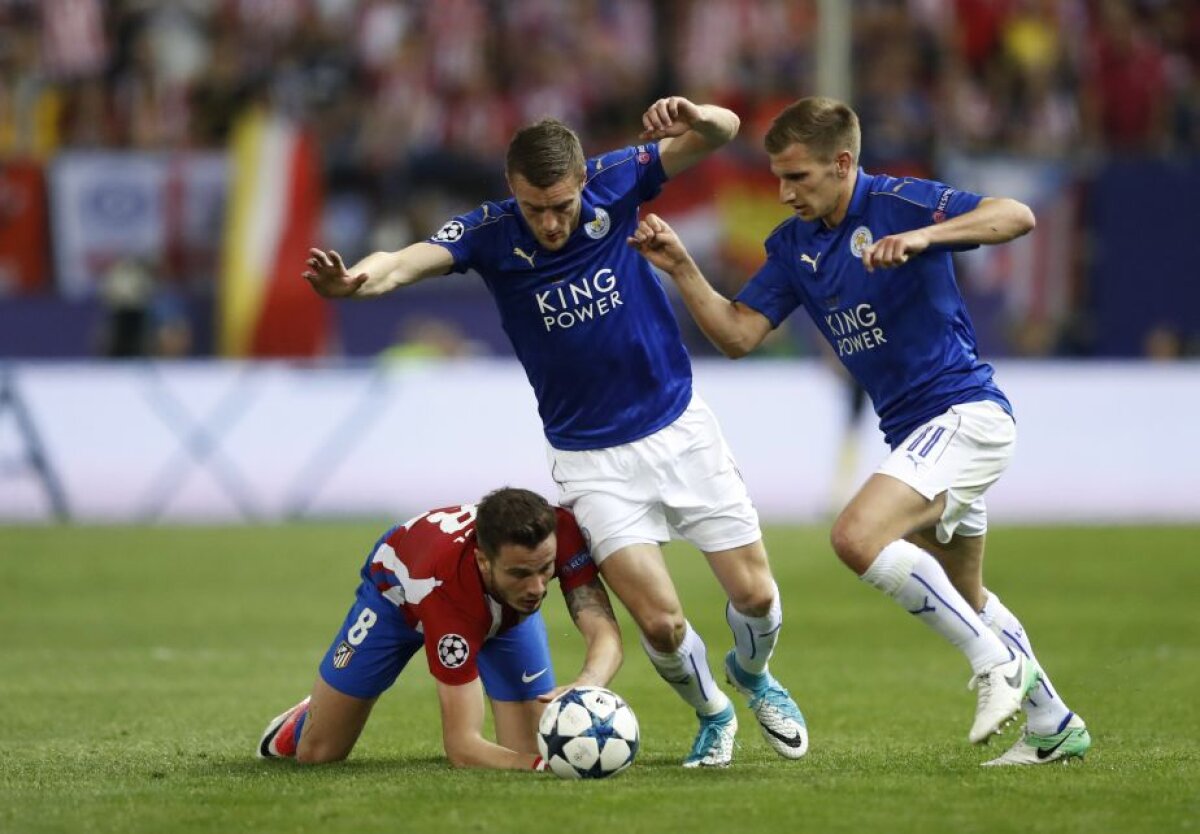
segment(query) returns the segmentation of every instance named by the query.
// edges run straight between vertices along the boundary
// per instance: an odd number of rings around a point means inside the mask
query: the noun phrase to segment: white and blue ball
[[[540,720],[538,735],[538,749],[548,767],[559,777],[569,779],[588,779],[605,778],[623,772],[633,761],[639,748],[639,729],[637,719],[627,703],[612,691],[599,687],[576,687],[565,692],[548,704]]]

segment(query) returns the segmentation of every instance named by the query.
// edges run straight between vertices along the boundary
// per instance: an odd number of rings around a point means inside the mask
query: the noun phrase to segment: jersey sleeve
[[[906,224],[912,223],[911,228],[919,228],[932,224],[940,223],[974,210],[983,199],[982,195],[956,189],[939,181],[915,179],[897,181],[890,189],[910,207],[906,213],[912,217]],[[975,243],[957,246],[937,245],[930,247],[934,251],[963,251],[978,248]]]
[[[606,192],[609,199],[616,200],[623,194],[633,191],[639,203],[648,202],[658,195],[668,178],[662,166],[657,141],[641,145],[625,147],[588,160],[587,171],[589,182],[596,189]]]
[[[773,236],[766,241],[767,260],[736,296],[735,300],[763,314],[771,323],[773,328],[777,328],[794,310],[802,304],[802,300],[797,294],[790,279],[789,271],[784,264],[784,244],[778,236]]]
[[[486,203],[470,213],[456,216],[445,223],[428,241],[447,249],[454,258],[453,273],[462,273],[476,265],[486,248],[489,227],[502,213],[496,204]]]
[[[556,512],[558,516],[557,537],[556,573],[564,595],[573,589],[589,583],[597,577],[599,571],[592,558],[586,540],[573,515],[565,509],[557,508]]]

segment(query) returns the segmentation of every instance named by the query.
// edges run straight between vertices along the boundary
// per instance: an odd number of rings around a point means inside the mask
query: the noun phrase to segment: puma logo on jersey
[[[820,256],[819,252],[816,257],[812,257],[807,254],[801,254],[800,259],[802,263],[807,263],[811,265],[813,271],[816,272],[817,268],[817,264]]]
[[[513,254],[526,260],[529,264],[530,268],[534,268],[534,259],[536,255],[536,251],[531,253],[527,253],[519,247],[514,247]]]

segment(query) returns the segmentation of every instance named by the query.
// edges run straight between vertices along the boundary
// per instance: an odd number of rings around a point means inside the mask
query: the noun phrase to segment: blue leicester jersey
[[[691,398],[691,367],[671,305],[653,268],[625,242],[636,229],[640,204],[657,196],[666,178],[655,143],[622,149],[588,160],[579,226],[559,251],[542,250],[513,199],[488,204],[450,221],[430,240],[451,251],[456,273],[473,269],[481,275],[498,306],[503,326],[534,390],[547,439],[556,449],[573,450],[604,448],[638,440],[670,424],[683,412]]]
[[[795,216],[781,224],[766,241],[767,261],[737,296],[737,300],[764,314],[776,328],[796,307],[804,306],[845,367],[870,395],[888,444],[893,448],[916,428],[956,404],[990,399],[1012,414],[1011,404],[993,381],[993,368],[978,359],[975,333],[956,284],[950,247],[933,247],[899,267],[868,273],[860,257],[865,248],[886,236],[927,226],[973,210],[983,198],[933,181],[870,175],[860,170],[846,217],[832,230],[819,220],[807,222]]]

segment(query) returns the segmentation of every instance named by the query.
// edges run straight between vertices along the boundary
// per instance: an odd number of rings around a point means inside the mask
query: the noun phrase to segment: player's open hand
[[[547,692],[537,696],[537,700],[542,703],[548,703],[579,684],[577,683],[568,683],[557,687]]]
[[[671,96],[655,101],[645,112],[642,117],[644,129],[640,136],[644,140],[656,140],[684,135],[700,117],[698,106],[682,96]]]
[[[868,272],[872,272],[878,268],[894,268],[907,263],[910,258],[924,252],[929,246],[929,239],[921,229],[887,236],[875,242],[863,251],[862,260]]]
[[[691,262],[691,257],[676,234],[667,223],[655,214],[651,213],[640,221],[633,235],[627,239],[627,243],[641,254],[654,266],[670,274],[680,267]]]
[[[367,273],[351,276],[347,270],[340,255],[331,249],[328,253],[316,248],[312,248],[306,263],[310,270],[301,273],[319,295],[329,298],[340,298],[354,295],[369,277]]]

